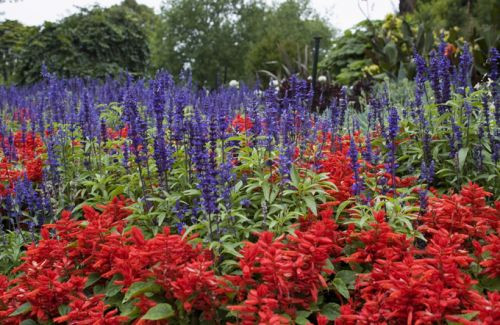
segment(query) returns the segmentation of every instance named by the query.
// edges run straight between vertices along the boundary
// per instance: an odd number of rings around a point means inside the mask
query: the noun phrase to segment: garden
[[[401,47],[384,46],[380,58],[358,59],[385,71],[385,77],[373,75],[369,87],[357,94],[357,88],[368,71],[353,71],[353,64],[341,71],[347,84],[323,75],[313,81],[299,72],[281,75],[270,71],[255,85],[236,80],[211,88],[201,86],[188,68],[177,77],[162,70],[142,76],[124,71],[108,77],[64,76],[42,63],[39,80],[0,86],[0,324],[273,324],[498,324],[500,317],[500,53],[493,46],[477,61],[481,48],[462,40],[453,42],[451,33],[440,33],[425,47],[404,54]],[[339,46],[319,64],[321,70],[338,63]]]

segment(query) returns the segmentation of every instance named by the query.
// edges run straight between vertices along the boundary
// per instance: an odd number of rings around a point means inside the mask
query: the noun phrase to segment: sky
[[[120,3],[122,0],[9,0],[5,0],[6,2],[0,4],[0,10],[3,14],[0,19],[18,20],[24,24],[31,25],[39,25],[46,21],[55,21],[78,11],[78,7],[86,7],[96,4],[105,7]],[[363,20],[367,17],[371,19],[382,19],[386,14],[397,11],[399,0],[311,0],[311,5],[321,16],[326,18],[334,27],[343,31]],[[158,13],[162,0],[137,0],[137,2],[153,7]],[[270,3],[275,2],[281,2],[278,0],[265,0]]]

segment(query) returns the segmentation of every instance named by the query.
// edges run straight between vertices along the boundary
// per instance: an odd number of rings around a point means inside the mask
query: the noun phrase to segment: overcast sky
[[[45,21],[55,21],[60,19],[77,11],[79,7],[86,7],[94,4],[98,4],[104,7],[120,3],[121,0],[19,0],[12,2],[9,2],[13,0],[6,0],[6,3],[0,4],[0,10],[3,14],[0,19],[4,19],[17,20],[25,24],[32,25],[37,25],[41,24]],[[341,30],[344,30],[351,27],[363,19],[367,16],[371,19],[382,19],[386,14],[397,11],[398,0],[311,0],[312,6],[324,17],[328,19],[333,26]],[[138,3],[145,4],[159,11],[161,0],[137,0]],[[265,0],[270,3],[274,0]]]

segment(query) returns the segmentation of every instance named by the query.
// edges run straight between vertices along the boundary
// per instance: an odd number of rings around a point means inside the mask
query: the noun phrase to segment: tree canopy
[[[7,20],[0,23],[0,64],[1,74],[0,79],[5,83],[10,83],[15,80],[20,60],[24,49],[27,45],[27,41],[31,36],[37,32],[37,28],[33,27],[25,26],[17,21]]]
[[[291,62],[286,58],[295,58],[299,52],[303,52],[305,46],[310,44],[314,36],[322,36],[328,43],[332,35],[332,29],[312,11],[308,1],[288,0],[275,7],[270,7],[260,0],[169,0],[164,2],[160,25],[157,30],[156,51],[153,56],[154,64],[177,74],[184,68],[190,68],[194,79],[212,87],[224,80],[233,79],[254,80],[257,70],[268,69],[275,73],[285,64]],[[275,66],[269,66],[267,62],[273,62]]]
[[[144,24],[139,15],[125,4],[105,9],[97,7],[89,9],[83,9],[78,13],[70,16],[56,23],[47,22],[39,28],[37,32],[30,36],[20,58],[17,81],[25,83],[33,82],[41,78],[40,70],[44,64],[50,72],[54,72],[63,77],[82,76],[90,76],[100,78],[126,70],[133,74],[141,74],[145,73],[149,63],[150,56],[147,37]]]

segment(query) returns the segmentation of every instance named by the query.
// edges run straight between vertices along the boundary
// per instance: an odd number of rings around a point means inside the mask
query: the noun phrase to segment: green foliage
[[[0,230],[0,274],[9,274],[11,270],[21,264],[21,258],[23,254],[24,246],[26,242],[32,239],[30,233],[22,231],[18,232],[8,231],[6,233]],[[25,238],[27,239],[25,242]]]
[[[361,24],[353,30],[347,30],[344,35],[335,40],[331,48],[324,59],[320,64],[320,68],[327,71],[331,75],[333,79],[342,84],[349,84],[356,80],[361,79],[364,74],[363,69],[373,64],[372,60],[367,58],[366,54],[371,48],[370,39],[374,37],[373,31],[368,29]]]
[[[24,48],[27,44],[28,39],[38,30],[34,27],[25,26],[16,21],[7,20],[0,23],[0,64],[1,74],[0,79],[2,83],[11,83],[16,77],[17,67]]]
[[[388,77],[394,80],[401,80],[408,77],[412,77],[414,73],[414,66],[412,62],[412,57],[414,48],[420,53],[428,53],[432,48],[436,39],[431,31],[426,31],[424,25],[411,25],[399,16],[389,15],[382,21],[374,21],[366,20],[360,23],[352,30],[346,31],[343,36],[335,40],[325,59],[321,63],[320,67],[332,75],[333,79],[342,84],[351,84],[356,81],[365,78],[374,78],[380,80]]]
[[[126,70],[134,74],[143,74],[146,70],[149,60],[149,52],[146,33],[140,16],[125,5],[121,5],[105,9],[97,7],[90,9],[85,9],[56,23],[47,22],[33,35],[29,39],[28,44],[23,51],[18,68],[17,81],[24,83],[30,83],[41,79],[41,68],[44,63],[50,72],[54,72],[63,77],[88,76],[102,78],[110,74],[115,75],[121,71]]]
[[[183,68],[189,67],[192,72],[193,79],[200,84],[213,87],[221,83],[225,73],[227,78],[241,79],[243,71],[243,59],[254,39],[258,36],[255,32],[262,16],[262,8],[257,1],[246,2],[239,0],[203,0],[199,1],[189,0],[171,0],[165,2],[160,21],[157,28],[153,56],[153,63],[156,68],[165,68],[173,74],[178,75]]]
[[[312,52],[313,38],[317,36],[322,38],[321,49],[329,48],[333,31],[324,20],[323,20],[311,10],[309,6],[309,1],[297,1],[289,0],[282,3],[273,10],[269,10],[263,22],[264,24],[263,33],[247,55],[245,63],[245,69],[248,74],[263,70],[268,71],[280,78],[284,75],[288,75],[302,72],[302,77],[308,78],[307,69],[312,62],[307,58],[312,57]],[[319,54],[324,55],[324,50]]]
[[[260,69],[266,69],[276,74],[285,66],[297,71],[295,59],[312,40],[314,36],[321,36],[324,40],[324,46],[328,46],[332,32],[325,22],[312,13],[308,1],[288,0],[273,9],[260,1],[225,0],[221,1],[209,0],[171,0],[166,1],[156,33],[153,55],[153,63],[156,68],[165,68],[176,76],[183,68],[190,67],[194,80],[204,86],[215,87],[225,80],[235,79],[253,80]]]
[[[175,315],[174,311],[170,305],[166,303],[161,303],[149,309],[145,315],[140,319],[145,320],[158,320],[167,319]]]

